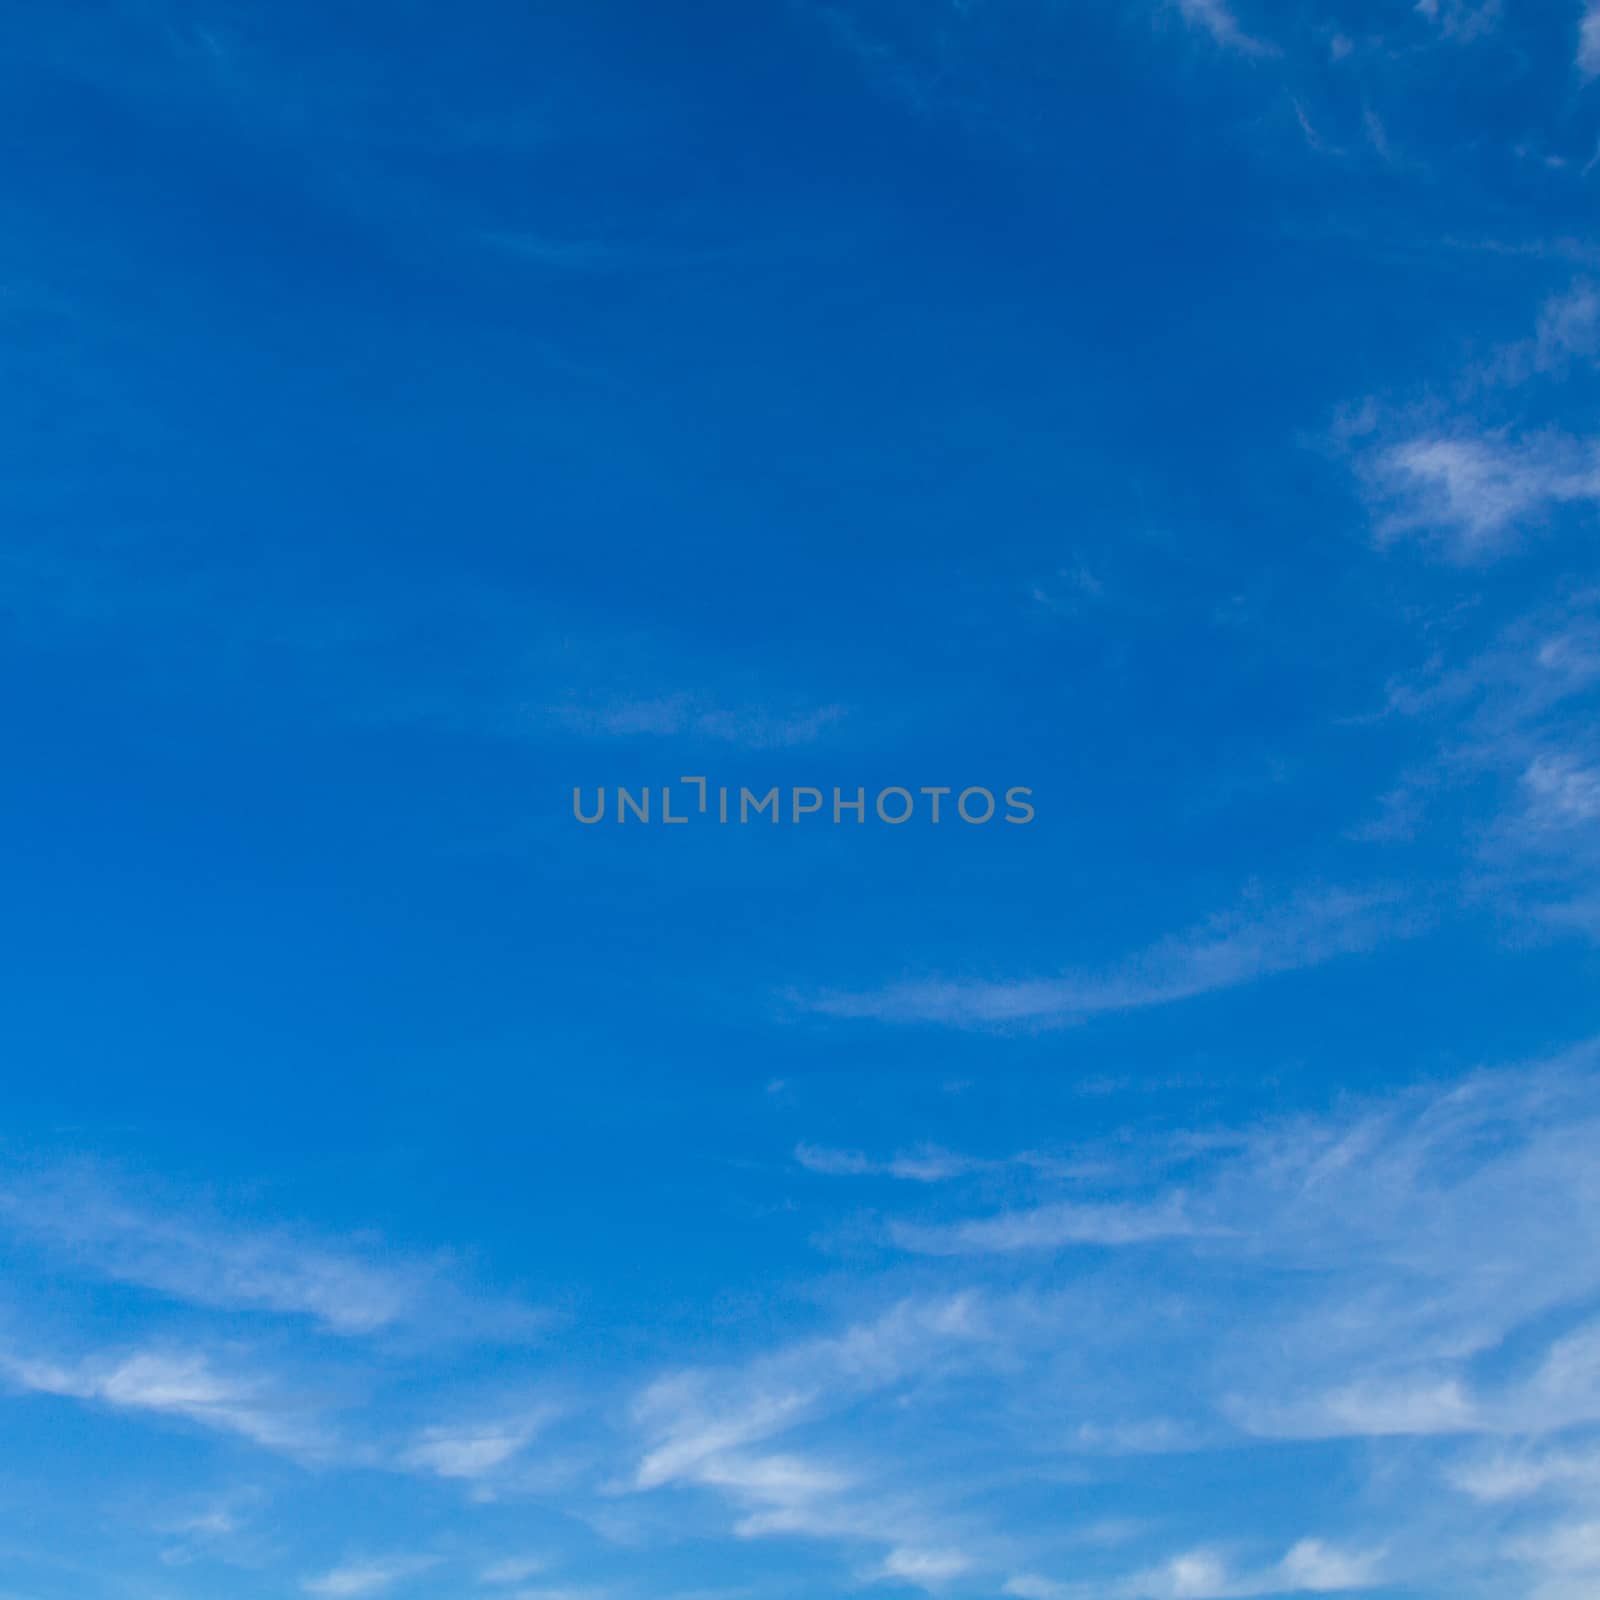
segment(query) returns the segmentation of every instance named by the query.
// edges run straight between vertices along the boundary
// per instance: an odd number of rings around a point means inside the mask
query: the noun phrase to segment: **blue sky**
[[[1308,1594],[1585,1600],[1600,1591],[1600,562],[1600,6],[1526,0],[785,0],[483,6],[21,1],[7,15],[0,594],[5,1092],[0,1144],[0,1592],[4,1600],[775,1600],[868,1594],[1027,1600],[1220,1600]],[[1032,823],[579,825],[571,791],[673,785],[687,774],[737,788],[1029,787]]]

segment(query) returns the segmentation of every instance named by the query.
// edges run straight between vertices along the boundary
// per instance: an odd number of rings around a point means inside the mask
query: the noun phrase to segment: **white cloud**
[[[1002,1593],[1018,1600],[1070,1600],[1074,1593],[1069,1585],[1034,1574],[1025,1573],[1014,1576],[1004,1584]]]
[[[542,1557],[521,1556],[504,1558],[483,1568],[479,1575],[479,1582],[488,1585],[519,1585],[544,1570],[547,1564]]]
[[[1511,1553],[1519,1560],[1546,1572],[1567,1576],[1580,1576],[1588,1580],[1580,1589],[1555,1591],[1563,1596],[1589,1596],[1595,1592],[1595,1584],[1600,1583],[1600,1518],[1564,1522],[1537,1534],[1522,1537],[1512,1544]]]
[[[1378,1583],[1379,1557],[1373,1553],[1357,1554],[1338,1550],[1319,1540],[1307,1539],[1296,1544],[1283,1559],[1275,1576],[1290,1593],[1339,1593],[1373,1587]]]
[[[1534,827],[1561,829],[1590,825],[1600,820],[1600,766],[1583,764],[1578,757],[1568,752],[1552,753],[1539,754],[1525,771],[1522,780],[1529,797],[1527,816]]]
[[[639,1396],[637,1489],[698,1489],[728,1502],[740,1537],[803,1536],[877,1548],[863,1575],[882,1577],[892,1551],[950,1552],[1018,1600],[1240,1600],[1261,1595],[1353,1593],[1427,1568],[1431,1557],[1406,1535],[1407,1496],[1432,1481],[1426,1525],[1436,1527],[1451,1485],[1488,1506],[1587,1487],[1572,1431],[1600,1423],[1600,1259],[1569,1244],[1600,1227],[1592,1151],[1600,1146],[1600,1046],[1587,1045],[1549,1063],[1351,1100],[1327,1112],[1236,1128],[1191,1129],[1131,1150],[1111,1139],[1104,1161],[1080,1142],[1072,1164],[977,1163],[969,1174],[975,1214],[961,1178],[917,1194],[936,1215],[891,1224],[891,1238],[943,1256],[889,1269],[950,1286],[950,1296],[906,1299],[831,1336],[784,1346],[736,1365],[670,1374]],[[1257,1559],[1242,1545],[1215,1545],[1109,1576],[1099,1555],[1082,1578],[1038,1565],[1045,1553],[960,1516],[962,1505],[997,1507],[1023,1453],[1029,1472],[1076,1482],[1109,1452],[1196,1452],[1287,1439],[1368,1442],[1371,1459],[1408,1475],[1358,1538],[1304,1537]],[[1128,1245],[1161,1238],[1174,1258],[1154,1277],[1124,1251],[1054,1256],[1059,1245],[1085,1239]],[[1034,1191],[1035,1203],[988,1210],[1000,1184]],[[1514,1454],[1479,1456],[1489,1440]]]
[[[1470,841],[1477,871],[1474,893],[1493,897],[1498,911],[1533,924],[1600,934],[1600,833],[1592,826],[1595,782],[1600,781],[1600,748],[1594,740],[1600,685],[1600,592],[1589,589],[1514,624],[1454,665],[1440,655],[1424,671],[1390,686],[1389,712],[1435,723],[1437,752],[1408,776],[1398,801],[1410,809],[1413,830],[1427,809],[1471,801],[1485,817]]]
[[[176,1349],[149,1349],[66,1364],[0,1352],[0,1374],[25,1390],[102,1404],[120,1409],[170,1415],[222,1432],[236,1433],[262,1446],[301,1457],[323,1454],[329,1441],[314,1411],[287,1398],[266,1378],[219,1370],[206,1353]]]
[[[1368,464],[1369,479],[1380,502],[1387,507],[1379,523],[1379,536],[1387,542],[1410,536],[1435,540],[1455,560],[1473,563],[1503,552],[1523,534],[1546,521],[1555,507],[1600,501],[1600,448],[1593,442],[1550,432],[1517,441],[1502,433],[1463,433],[1423,434],[1381,450]]]
[[[1588,1153],[1600,1139],[1600,1102],[1586,1077],[1597,1054],[1592,1045],[1548,1072],[1483,1077],[1435,1097],[1409,1096],[1320,1132],[1289,1130],[1253,1144],[1246,1159],[1216,1185],[1209,1211],[1255,1232],[1254,1250],[1320,1273],[1320,1287],[1301,1305],[1278,1308],[1271,1360],[1236,1378],[1252,1390],[1235,1412],[1251,1431],[1303,1437],[1539,1433],[1600,1419],[1600,1338],[1588,1324],[1546,1345],[1541,1360],[1519,1376],[1489,1382],[1474,1374],[1473,1359],[1557,1307],[1580,1305],[1600,1290],[1600,1266],[1564,1249],[1560,1241],[1600,1206]]]
[[[425,1429],[404,1452],[400,1462],[408,1468],[445,1478],[475,1480],[489,1477],[509,1463],[533,1438],[553,1413],[541,1409],[525,1416],[492,1422],[435,1425]]]
[[[1377,1555],[1345,1553],[1315,1539],[1306,1539],[1295,1545],[1278,1564],[1262,1571],[1236,1572],[1222,1556],[1210,1550],[1194,1550],[1134,1579],[1116,1591],[1132,1600],[1255,1600],[1259,1597],[1306,1594],[1345,1594],[1375,1587],[1380,1580]]]
[[[709,1490],[730,1501],[739,1513],[733,1531],[741,1538],[797,1536],[888,1546],[886,1561],[901,1560],[907,1581],[936,1582],[931,1564],[918,1578],[909,1574],[916,1553],[947,1552],[953,1529],[951,1517],[935,1520],[904,1495],[887,1497],[858,1471],[815,1454],[769,1447],[781,1436],[809,1428],[893,1390],[902,1393],[966,1366],[999,1339],[976,1296],[964,1294],[930,1299],[907,1299],[830,1337],[793,1344],[734,1368],[682,1372],[657,1380],[638,1397],[633,1415],[645,1444],[632,1484],[642,1491],[682,1485]]]
[[[1564,290],[1548,297],[1540,308],[1532,336],[1504,346],[1476,372],[1469,374],[1469,387],[1475,384],[1489,389],[1524,384],[1535,378],[1558,379],[1568,376],[1574,363],[1600,359],[1600,293],[1592,281],[1579,277]]]
[[[845,717],[845,707],[830,705],[794,711],[781,711],[754,705],[724,706],[697,695],[676,694],[645,699],[622,697],[576,700],[550,708],[547,716],[583,734],[610,737],[692,737],[754,750],[785,748],[814,743],[825,730]]]
[[[300,1588],[306,1593],[327,1600],[355,1600],[359,1597],[380,1593],[436,1564],[436,1557],[408,1557],[345,1563],[321,1575],[304,1580]]]
[[[852,1325],[837,1335],[794,1344],[734,1371],[686,1370],[657,1379],[638,1396],[633,1417],[649,1443],[635,1474],[637,1488],[650,1489],[676,1481],[695,1480],[720,1457],[788,1431],[804,1419],[845,1404],[852,1396],[878,1390],[956,1350],[985,1343],[993,1336],[976,1295],[958,1294],[928,1299],[904,1299],[873,1319]]]
[[[1070,1022],[1100,1014],[1169,1004],[1365,950],[1407,927],[1393,894],[1336,890],[1304,896],[1273,912],[1219,916],[1188,932],[1159,942],[1110,972],[1023,980],[938,980],[903,983],[864,993],[827,992],[808,1001],[809,1008],[828,1016],[899,1023],[937,1023],[961,1027]]]
[[[1271,54],[1273,47],[1245,33],[1225,0],[1176,0],[1179,12],[1186,22],[1208,33],[1218,44],[1252,55]]]
[[[14,1170],[0,1186],[0,1223],[95,1275],[141,1286],[196,1306],[308,1317],[338,1336],[372,1335],[398,1324],[429,1320],[459,1332],[525,1333],[537,1325],[538,1315],[524,1308],[471,1301],[449,1282],[439,1265],[386,1252],[335,1245],[282,1228],[237,1227],[192,1199],[164,1210],[137,1204],[84,1168],[61,1167],[42,1171]]]
[[[1520,423],[1508,409],[1509,391],[1535,378],[1565,380],[1575,363],[1600,360],[1600,290],[1581,277],[1542,303],[1531,336],[1499,346],[1490,357],[1458,374],[1459,402],[1476,396],[1476,408],[1442,416],[1432,400],[1391,414],[1373,398],[1350,410],[1332,432],[1341,447],[1354,449],[1354,464],[1369,498],[1380,544],[1410,539],[1433,545],[1448,559],[1461,564],[1481,563],[1503,554],[1549,522],[1562,507],[1592,508],[1600,498],[1600,438]]]
[[[1563,293],[1551,297],[1541,310],[1534,342],[1533,359],[1535,367],[1542,372],[1558,371],[1574,357],[1592,358],[1600,353],[1600,295],[1593,283],[1581,279]]]
[[[1600,75],[1600,0],[1589,0],[1580,21],[1577,57],[1577,66],[1585,80],[1591,80]]]
[[[750,1500],[786,1505],[844,1492],[852,1483],[848,1475],[789,1453],[745,1456],[716,1455],[702,1461],[696,1471],[697,1481]]]
[[[1493,29],[1501,18],[1501,0],[1417,0],[1415,10],[1423,18],[1438,27],[1443,36],[1465,43],[1480,37]]]
[[[1356,1382],[1313,1396],[1302,1403],[1277,1408],[1261,1407],[1247,1413],[1247,1422],[1254,1432],[1291,1437],[1361,1437],[1374,1438],[1445,1435],[1478,1431],[1487,1425],[1487,1419],[1459,1377],[1423,1375],[1415,1381]]]
[[[200,1540],[224,1538],[239,1531],[244,1521],[238,1502],[242,1497],[227,1499],[212,1499],[161,1520],[157,1526],[162,1533]]]
[[[1468,1320],[1429,1329],[1434,1350],[1405,1360],[1393,1349],[1383,1359],[1402,1376],[1356,1380],[1284,1403],[1260,1402],[1239,1406],[1238,1415],[1245,1428],[1267,1437],[1318,1439],[1345,1438],[1433,1438],[1467,1435],[1541,1436],[1600,1423],[1600,1325],[1590,1323],[1548,1347],[1531,1376],[1496,1384],[1472,1384],[1466,1362],[1476,1351],[1492,1349],[1540,1307],[1513,1302],[1498,1320],[1485,1308],[1479,1308],[1480,1324]],[[1509,1277],[1502,1263],[1498,1276]]]
[[[924,1586],[936,1586],[958,1578],[970,1571],[972,1563],[968,1557],[955,1550],[899,1547],[890,1551],[880,1567],[878,1576],[884,1579]]]
[[[941,1183],[982,1170],[992,1164],[935,1148],[899,1154],[887,1160],[875,1161],[858,1151],[832,1149],[802,1142],[795,1147],[795,1159],[807,1170],[826,1176],[885,1176],[899,1180],[926,1184]]]
[[[861,1152],[824,1148],[802,1142],[795,1147],[794,1155],[798,1163],[809,1171],[828,1176],[864,1176],[879,1173],[883,1169]]]
[[[1536,1434],[1600,1420],[1600,1325],[1582,1317],[1512,1374],[1490,1382],[1475,1370],[1475,1359],[1562,1306],[1580,1308],[1600,1293],[1600,1263],[1562,1245],[1574,1227],[1600,1226],[1600,1190],[1591,1182],[1593,1148],[1600,1147],[1600,1096],[1590,1075],[1600,1050],[1590,1044],[1546,1068],[1480,1076],[1447,1090],[1416,1089],[1319,1119],[1302,1119],[1148,1153],[1149,1176],[1126,1172],[1121,1180],[1155,1192],[1137,1199],[1069,1198],[956,1220],[890,1222],[889,1237],[904,1249],[953,1257],[1024,1258],[1084,1243],[1124,1247],[1160,1241],[1253,1284],[1250,1316],[1211,1352],[1211,1404],[1232,1426],[1263,1437],[1327,1438]],[[1147,1447],[1183,1447],[1193,1429],[1150,1433]],[[1140,1335],[1133,1309],[1119,1339],[1129,1360]],[[1161,1184],[1163,1170],[1179,1164],[1188,1170],[1181,1191]],[[1184,1319],[1208,1315],[1196,1304]]]
[[[1127,1592],[1151,1600],[1218,1600],[1235,1592],[1223,1559],[1207,1551],[1194,1551],[1175,1558],[1164,1566],[1129,1585]]]
[[[1493,1504],[1527,1499],[1562,1487],[1590,1496],[1600,1494],[1600,1449],[1576,1450],[1569,1449],[1543,1450],[1524,1446],[1513,1450],[1500,1449],[1490,1455],[1477,1455],[1455,1462],[1448,1471],[1449,1481],[1461,1492],[1482,1503]]]
[[[641,1459],[635,1476],[638,1488],[649,1489],[683,1479],[699,1480],[730,1452],[782,1432],[814,1407],[820,1392],[815,1382],[798,1386],[751,1384],[731,1402],[709,1402],[702,1381],[689,1376],[656,1381],[643,1395],[636,1410],[659,1440]]]
[[[891,1224],[890,1237],[903,1249],[926,1255],[972,1255],[1051,1251],[1074,1245],[1125,1246],[1188,1238],[1201,1231],[1187,1215],[1181,1196],[1154,1205],[1057,1203],[991,1217],[938,1226],[920,1226],[903,1223]]]
[[[194,1303],[307,1315],[339,1333],[370,1333],[394,1321],[414,1302],[422,1287],[422,1275],[375,1264],[278,1233],[232,1230],[186,1216],[153,1214],[108,1193],[82,1174],[59,1172],[33,1182],[14,1182],[0,1192],[0,1220],[78,1259],[94,1271],[116,1280],[137,1283]]]

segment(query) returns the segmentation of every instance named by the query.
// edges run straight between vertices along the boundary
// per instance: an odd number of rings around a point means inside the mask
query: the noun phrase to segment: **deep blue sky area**
[[[508,4],[18,3],[4,15],[0,256],[0,976],[0,1600],[790,1600],[900,1593],[950,1600],[1208,1600],[1366,1593],[1395,1600],[1592,1600],[1600,1584],[1600,603],[1600,7],[1591,0],[773,0]],[[738,821],[739,794],[777,788],[782,817]],[[652,791],[652,821],[618,821],[618,788]],[[955,812],[964,789],[997,797],[988,824]],[[904,824],[874,814],[892,788],[913,792]]]

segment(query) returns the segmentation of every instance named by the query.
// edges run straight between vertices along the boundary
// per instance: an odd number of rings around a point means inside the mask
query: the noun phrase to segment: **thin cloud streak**
[[[1589,0],[1580,22],[1576,65],[1585,81],[1591,81],[1600,75],[1600,0]]]
[[[1178,10],[1187,23],[1206,32],[1220,45],[1248,55],[1263,56],[1276,54],[1274,47],[1246,33],[1225,0],[1177,0]]]
[[[1034,1574],[1021,1574],[1007,1581],[1002,1592],[1013,1600],[1202,1600],[1254,1600],[1258,1597],[1310,1594],[1346,1594],[1373,1588],[1383,1582],[1381,1553],[1344,1551],[1312,1537],[1298,1541],[1275,1565],[1260,1571],[1239,1570],[1223,1551],[1201,1548],[1186,1551],[1157,1567],[1108,1584],[1096,1585],[1057,1581]]]
[[[942,1183],[987,1169],[992,1163],[934,1148],[897,1155],[885,1161],[875,1161],[860,1151],[832,1149],[803,1142],[795,1146],[795,1160],[806,1170],[825,1176],[884,1176],[897,1180],[925,1184]],[[1020,1157],[1018,1161],[1040,1158]]]
[[[320,1575],[304,1580],[301,1585],[303,1592],[323,1600],[357,1600],[361,1597],[384,1592],[403,1580],[417,1575],[435,1565],[437,1559],[425,1556],[349,1562]]]
[[[646,699],[621,698],[575,701],[553,707],[543,714],[552,722],[589,736],[619,738],[637,736],[665,738],[691,737],[752,750],[782,749],[813,743],[830,727],[844,718],[846,709],[836,704],[788,713],[753,705],[725,706],[698,695],[676,694]]]
[[[327,1457],[334,1443],[315,1410],[284,1395],[280,1385],[265,1377],[224,1370],[203,1351],[172,1347],[146,1349],[66,1363],[0,1351],[0,1375],[24,1391],[104,1405],[118,1410],[153,1413],[187,1421],[215,1431],[235,1434],[267,1449],[304,1460]]]
[[[1018,1023],[1067,1023],[1098,1015],[1167,1005],[1374,948],[1385,939],[1413,930],[1415,921],[1404,914],[1397,894],[1337,889],[1304,897],[1279,911],[1251,918],[1236,914],[1217,917],[1183,935],[1164,940],[1109,972],[1048,979],[979,982],[954,980],[904,983],[862,993],[825,993],[805,1002],[810,1010],[830,1017],[900,1023],[929,1023],[971,1028]]]
[[[194,1306],[307,1318],[327,1332],[346,1338],[375,1335],[402,1327],[448,1326],[452,1336],[525,1337],[540,1328],[542,1315],[527,1307],[474,1299],[451,1283],[442,1263],[403,1258],[390,1251],[331,1244],[284,1229],[239,1228],[193,1203],[165,1212],[135,1203],[89,1167],[61,1167],[14,1171],[0,1183],[0,1226],[107,1280],[135,1284]]]
[[[1379,539],[1386,543],[1413,536],[1434,539],[1457,563],[1477,563],[1502,553],[1561,506],[1600,503],[1600,442],[1548,432],[1521,439],[1499,432],[1460,431],[1449,434],[1423,434],[1383,450],[1367,469],[1377,497],[1388,506],[1379,523]]]
[[[1540,1449],[1600,1423],[1600,1273],[1591,1254],[1562,1247],[1596,1222],[1592,1151],[1600,1137],[1594,1070],[1600,1046],[1591,1042],[1549,1062],[1373,1096],[1327,1112],[1232,1129],[1187,1130],[1129,1163],[1103,1162],[1138,1199],[1089,1194],[1084,1176],[976,1160],[966,1175],[983,1195],[1002,1171],[1019,1183],[1067,1186],[1085,1196],[943,1221],[891,1221],[887,1241],[912,1254],[941,1258],[937,1279],[964,1299],[903,1305],[837,1336],[759,1357],[740,1368],[679,1374],[653,1389],[637,1416],[649,1440],[637,1486],[694,1485],[732,1498],[749,1533],[788,1530],[860,1544],[868,1537],[837,1508],[833,1478],[849,1476],[859,1497],[894,1467],[856,1449],[846,1469],[826,1459],[829,1418],[870,1412],[899,1428],[925,1392],[962,1392],[989,1417],[1014,1419],[1017,1432],[990,1441],[1067,1463],[1127,1452],[1185,1452],[1279,1441],[1403,1441],[1434,1485],[1482,1503],[1520,1502],[1600,1481],[1600,1467],[1577,1447]],[[1012,1596],[1167,1600],[1348,1592],[1404,1581],[1438,1555],[1409,1546],[1391,1562],[1381,1526],[1356,1546],[1307,1535],[1276,1560],[1250,1564],[1221,1547],[1196,1549],[1096,1583],[1061,1581],[1012,1565]],[[994,1548],[977,1527],[960,1542],[896,1539],[897,1548],[955,1551],[974,1573],[994,1573]],[[1152,1299],[1149,1273],[1122,1264],[1129,1253],[1153,1247],[1172,1253]],[[760,1484],[792,1486],[787,1506],[755,1512]],[[1189,1412],[1183,1424],[1160,1412],[1176,1388]],[[1459,1456],[1504,1439],[1505,1456]],[[1182,1165],[1183,1188],[1168,1186],[1165,1174]],[[929,1204],[960,1206],[942,1189]],[[1387,1518],[1399,1539],[1407,1519]]]
[[[1058,1250],[1070,1246],[1120,1247],[1193,1238],[1208,1231],[1189,1216],[1181,1195],[1154,1205],[1083,1204],[1067,1202],[944,1226],[922,1226],[901,1222],[892,1223],[888,1235],[897,1247],[918,1254],[940,1256],[1017,1254]]]

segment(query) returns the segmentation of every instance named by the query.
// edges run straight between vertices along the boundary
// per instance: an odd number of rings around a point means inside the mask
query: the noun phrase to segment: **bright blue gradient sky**
[[[4,1600],[803,1600],[868,1593],[1032,1600],[1216,1600],[1306,1594],[1589,1600],[1600,1591],[1600,229],[1600,6],[1577,0],[752,0],[356,5],[333,0],[18,0],[6,13],[0,635],[4,1115],[0,1122],[0,1593]],[[1033,825],[579,827],[570,790],[694,775],[737,786],[1029,785]]]

